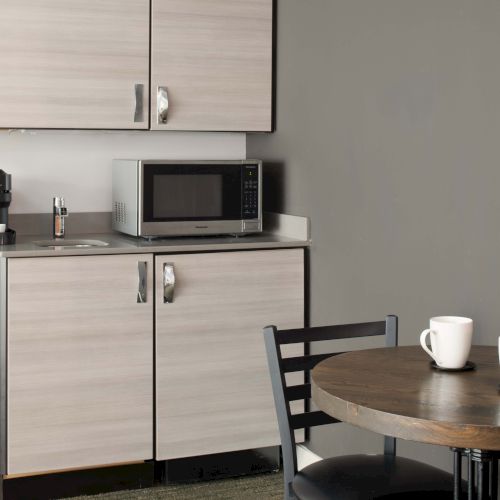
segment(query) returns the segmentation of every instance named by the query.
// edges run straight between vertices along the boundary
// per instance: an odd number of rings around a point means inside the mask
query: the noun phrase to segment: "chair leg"
[[[297,498],[293,490],[292,485],[293,484],[285,482],[285,500],[297,500]]]

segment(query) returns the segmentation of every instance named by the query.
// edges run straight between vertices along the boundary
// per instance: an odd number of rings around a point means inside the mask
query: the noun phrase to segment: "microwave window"
[[[191,219],[211,217],[218,218],[223,216],[223,176],[219,174],[177,175],[173,174],[165,175],[153,175],[153,219],[172,218],[181,218]]]

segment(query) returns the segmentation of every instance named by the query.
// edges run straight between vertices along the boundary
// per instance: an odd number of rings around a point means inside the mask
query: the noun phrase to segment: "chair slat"
[[[286,344],[306,342],[352,338],[374,336],[380,336],[385,335],[386,324],[384,320],[377,322],[370,322],[358,324],[354,324],[338,325],[298,329],[280,330],[275,333],[278,344]]]
[[[321,411],[314,411],[312,412],[304,413],[293,415],[291,417],[291,426],[294,430],[309,427],[322,425],[336,423],[340,421],[328,415]]]
[[[302,399],[307,399],[311,398],[311,384],[304,384],[300,385],[296,385],[285,388],[285,396],[287,401],[294,401]]]
[[[336,353],[328,353],[295,357],[283,358],[281,363],[281,367],[284,373],[294,372],[298,371],[311,370],[317,364],[321,361],[330,357],[342,354],[342,352],[338,352]]]

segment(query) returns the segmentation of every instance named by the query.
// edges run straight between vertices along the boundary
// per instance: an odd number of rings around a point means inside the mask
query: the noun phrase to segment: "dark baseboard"
[[[163,484],[188,482],[217,479],[267,472],[280,470],[280,450],[278,446],[264,448],[194,457],[158,462],[157,469],[157,476]]]
[[[8,479],[3,479],[4,500],[50,500],[85,495],[94,495],[109,492],[153,487],[158,484],[179,483],[225,478],[280,470],[280,449],[276,446],[272,447],[157,462],[151,461],[143,463],[56,473]]]
[[[144,463],[94,469],[89,469],[9,479],[4,479],[3,483],[4,493],[4,500],[25,500],[30,499],[43,500],[56,499],[84,495],[91,495],[116,491],[153,487],[154,483],[154,461]]]

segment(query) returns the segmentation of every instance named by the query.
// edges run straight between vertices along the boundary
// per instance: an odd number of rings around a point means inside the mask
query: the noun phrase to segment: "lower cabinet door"
[[[303,327],[304,319],[304,249],[267,250],[157,256],[156,264],[156,458],[161,460],[270,446],[280,443],[262,332],[264,326],[274,324],[281,328]],[[175,286],[169,285],[175,274]],[[294,383],[303,383],[301,377]],[[302,351],[295,345],[298,354]]]
[[[153,454],[153,260],[151,255],[117,255],[12,259],[8,260],[7,387],[7,474],[36,472],[151,459]]]

